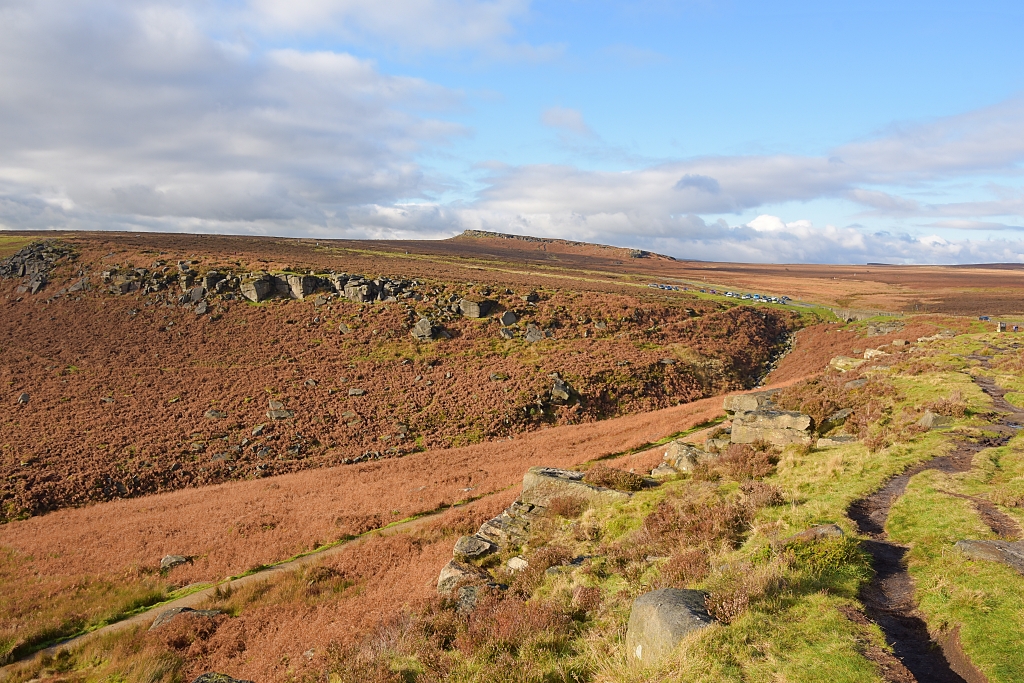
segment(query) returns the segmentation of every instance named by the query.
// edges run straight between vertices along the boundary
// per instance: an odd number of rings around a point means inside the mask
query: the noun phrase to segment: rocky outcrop
[[[412,327],[411,332],[412,336],[421,341],[430,341],[436,339],[439,330],[432,324],[430,320],[424,317],[419,319],[419,321]]]
[[[1018,541],[1014,542],[995,540],[960,540],[955,543],[955,547],[972,559],[997,562],[1007,565],[1024,575],[1024,542]]]
[[[734,416],[731,435],[731,443],[749,444],[759,441],[763,441],[779,446],[785,446],[791,444],[811,444],[814,424],[812,417],[797,412],[770,410],[749,413],[738,413]]]
[[[753,412],[771,407],[772,402],[772,398],[779,390],[770,390],[759,392],[736,395],[726,397],[723,402],[723,408],[728,413],[742,413]]]
[[[480,298],[464,298],[459,301],[459,310],[462,315],[468,318],[481,318],[486,316],[493,306],[493,302],[489,300]]]
[[[524,503],[543,506],[548,505],[553,498],[566,497],[576,498],[593,504],[607,504],[624,501],[630,499],[630,494],[602,487],[593,486],[582,481],[585,473],[553,468],[531,467],[524,478],[522,494],[520,500]]]
[[[461,583],[474,581],[486,583],[490,581],[490,575],[485,571],[475,566],[457,561],[453,559],[442,569],[437,582],[437,590],[439,594],[448,595]]]
[[[685,635],[708,626],[714,622],[705,607],[705,595],[702,591],[667,588],[653,591],[642,595],[633,602],[626,637],[626,647],[630,657],[648,665],[660,662],[672,652]]]

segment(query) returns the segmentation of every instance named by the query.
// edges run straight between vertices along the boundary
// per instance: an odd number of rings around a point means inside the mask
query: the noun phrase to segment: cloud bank
[[[1024,97],[948,118],[898,125],[816,156],[780,154],[699,157],[662,161],[613,171],[552,164],[507,165],[498,160],[466,160],[489,170],[466,200],[443,203],[436,198],[465,182],[431,168],[421,160],[473,131],[450,121],[466,103],[465,94],[421,79],[384,73],[375,62],[335,48],[308,47],[294,36],[324,35],[424,51],[474,50],[501,59],[539,59],[546,48],[517,42],[515,24],[530,14],[527,0],[403,0],[385,4],[359,0],[253,0],[220,8],[206,3],[102,0],[12,0],[0,6],[0,227],[120,229],[360,237],[445,237],[469,228],[581,239],[649,248],[686,258],[753,261],[912,262],[1024,261],[1024,251],[1015,238],[1024,225]],[[920,230],[874,230],[782,220],[771,208],[820,200],[851,203],[866,220],[915,222]],[[539,112],[539,122],[564,138],[603,144],[580,110],[554,106]],[[962,196],[942,190],[948,184],[983,186]],[[971,235],[996,232],[1006,238],[976,239]],[[762,214],[744,222],[721,217]]]

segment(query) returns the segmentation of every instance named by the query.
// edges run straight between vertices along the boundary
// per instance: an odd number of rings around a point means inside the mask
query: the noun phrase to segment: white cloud
[[[542,113],[541,120],[544,125],[550,127],[570,132],[579,135],[590,137],[594,136],[594,133],[584,120],[582,113],[576,109],[555,106],[547,109]]]

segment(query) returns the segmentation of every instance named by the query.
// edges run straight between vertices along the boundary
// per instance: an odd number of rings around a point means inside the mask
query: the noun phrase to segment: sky
[[[473,229],[597,242],[646,249],[686,259],[789,263],[1024,263],[1024,2],[875,2],[592,0],[0,0],[0,229],[94,229],[349,238],[440,239]]]

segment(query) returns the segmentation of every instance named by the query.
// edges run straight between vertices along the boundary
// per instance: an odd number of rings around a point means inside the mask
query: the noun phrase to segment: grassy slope
[[[580,519],[551,518],[521,551],[530,559],[546,547],[561,546],[571,555],[606,554],[580,567],[541,577],[529,603],[565,606],[580,586],[600,589],[601,602],[560,631],[540,628],[513,643],[485,639],[483,645],[436,648],[419,641],[373,634],[372,664],[382,668],[380,680],[429,680],[442,668],[449,680],[612,681],[879,681],[879,671],[865,653],[886,646],[879,630],[850,621],[841,610],[858,607],[857,592],[869,575],[864,555],[850,542],[822,542],[786,551],[769,542],[817,523],[837,522],[853,537],[856,529],[844,514],[850,502],[878,488],[890,476],[949,449],[955,437],[982,433],[991,403],[965,373],[981,371],[965,355],[994,348],[995,335],[972,335],[927,345],[924,351],[901,357],[893,367],[873,370],[898,388],[881,423],[907,410],[918,415],[925,404],[959,391],[969,411],[951,429],[903,436],[899,443],[874,454],[860,443],[811,453],[792,448],[783,453],[776,471],[763,480],[780,488],[787,503],[760,508],[738,546],[719,545],[714,549],[710,575],[688,585],[716,592],[742,587],[750,594],[750,606],[727,624],[717,624],[688,639],[664,665],[646,670],[636,667],[624,651],[625,625],[634,596],[660,583],[663,561],[641,561],[622,570],[611,562],[609,549],[635,542],[644,519],[661,503],[699,494],[725,504],[744,500],[738,481],[697,482],[682,476],[658,488],[637,493],[628,503],[585,511]],[[1024,600],[1021,596],[1022,577],[998,564],[969,561],[951,547],[955,539],[993,537],[967,501],[949,496],[948,492],[977,496],[1012,506],[1024,499],[1024,440],[1017,438],[1005,447],[979,453],[970,472],[953,476],[927,471],[912,478],[904,497],[894,506],[887,529],[894,540],[910,546],[909,563],[921,609],[933,631],[959,627],[964,650],[993,683],[1024,678]],[[82,680],[99,680],[119,671],[128,674],[126,680],[170,680],[182,670],[180,663],[152,675],[160,656],[174,659],[174,650],[161,655],[137,633],[90,649],[89,658],[69,658],[62,667]],[[236,614],[261,606],[288,609],[288,591],[283,588],[230,603]],[[326,672],[334,683],[349,680],[355,663],[368,657],[366,650],[333,659]],[[1019,375],[1005,366],[1015,353],[997,346],[992,352],[1000,377]],[[1020,507],[1002,507],[1003,512],[1024,521]],[[40,674],[38,666],[18,676],[24,679]],[[598,530],[590,536],[578,532],[584,527]],[[326,602],[346,600],[345,591]]]

